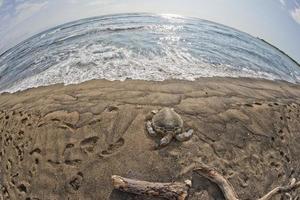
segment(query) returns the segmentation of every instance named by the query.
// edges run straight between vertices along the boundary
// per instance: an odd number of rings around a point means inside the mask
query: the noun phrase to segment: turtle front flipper
[[[172,133],[168,133],[167,135],[163,137],[160,141],[159,147],[163,147],[168,145],[171,141],[174,136],[174,134]]]
[[[190,139],[192,137],[194,130],[193,129],[189,129],[189,130],[180,134],[176,135],[175,139],[176,137],[176,140],[183,142],[181,141],[186,141]]]
[[[147,121],[146,124],[146,128],[149,134],[149,135],[153,137],[157,135],[157,134],[154,130],[152,126],[152,125],[151,121]]]

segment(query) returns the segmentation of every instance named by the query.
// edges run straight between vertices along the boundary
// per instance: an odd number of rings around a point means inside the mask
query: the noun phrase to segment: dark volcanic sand
[[[160,82],[126,80],[125,82],[99,80],[91,81],[77,85],[62,86],[58,85],[37,88],[13,94],[0,94],[0,183],[2,187],[0,199],[101,199],[143,199],[145,198],[113,191],[110,178],[112,174],[151,181],[182,181],[192,177],[191,173],[184,173],[192,164],[204,163],[216,168],[231,182],[241,199],[255,199],[276,186],[288,183],[291,177],[300,178],[300,86],[283,82],[252,79],[212,78],[203,78],[193,82],[173,80]],[[184,119],[186,128],[194,128],[195,134],[190,141],[182,143],[174,141],[167,147],[159,150],[152,149],[159,138],[148,137],[144,125],[145,119],[150,118],[149,111],[163,107],[173,107]],[[205,185],[198,177],[193,176],[195,189],[190,199],[196,199],[197,194],[207,200],[209,195],[199,189]],[[293,195],[299,195],[300,191],[295,191]],[[280,194],[273,199],[280,199]],[[208,191],[212,190],[210,185]]]

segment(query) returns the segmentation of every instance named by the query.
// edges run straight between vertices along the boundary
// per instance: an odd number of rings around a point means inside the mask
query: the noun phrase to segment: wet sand
[[[76,85],[56,85],[31,89],[15,94],[0,94],[0,173],[1,199],[116,199],[145,199],[145,198],[113,191],[110,178],[113,174],[150,181],[180,181],[193,177],[195,188],[191,198],[211,199],[210,193],[214,193],[209,185],[205,183],[188,171],[191,166],[204,163],[216,168],[220,172],[231,182],[241,199],[255,199],[276,186],[288,183],[291,177],[300,178],[300,86],[284,82],[242,78],[202,78],[194,82],[174,80],[159,82],[128,80],[123,82],[115,81],[95,80]],[[183,117],[185,129],[193,128],[195,133],[191,140],[182,143],[173,141],[167,147],[157,150],[153,148],[160,138],[148,137],[143,123],[151,117],[150,110],[171,107]],[[295,191],[291,195],[299,195],[300,191]],[[208,193],[200,189],[208,187]],[[281,199],[279,194],[275,199]]]

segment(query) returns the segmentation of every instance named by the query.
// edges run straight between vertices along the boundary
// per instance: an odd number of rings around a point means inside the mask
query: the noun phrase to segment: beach
[[[210,199],[213,192],[209,189],[205,192],[203,188],[208,187],[188,170],[200,163],[214,167],[227,178],[236,190],[240,199],[256,199],[275,187],[289,182],[292,177],[298,178],[300,174],[300,85],[279,81],[249,78],[200,78],[194,81],[176,80],[154,81],[130,80],[121,81],[93,80],[78,84],[64,86],[60,84],[29,89],[11,94],[7,93],[0,94],[0,181],[3,199],[116,199],[147,199],[113,190],[110,176],[114,174],[130,178],[160,182],[182,181],[189,178],[194,180],[193,198]],[[194,136],[186,142],[172,141],[169,145],[158,150],[154,148],[160,138],[148,136],[144,123],[152,117],[151,111],[165,107],[173,108],[183,118],[185,131],[190,128],[194,129]],[[299,190],[292,193],[292,195],[300,195]],[[279,194],[273,199],[281,199]]]

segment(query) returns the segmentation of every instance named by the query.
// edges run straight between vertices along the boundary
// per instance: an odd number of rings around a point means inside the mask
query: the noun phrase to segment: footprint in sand
[[[78,172],[75,176],[71,177],[67,182],[66,187],[67,191],[73,193],[79,190],[81,186],[83,181],[83,177],[84,177],[82,172]]]
[[[250,107],[254,107],[252,106],[254,105],[250,104],[246,103],[248,104],[244,104],[244,106]]]
[[[94,151],[94,147],[95,147],[97,142],[99,138],[98,136],[92,136],[94,137],[90,137],[85,139],[80,142],[80,146],[81,150],[85,153],[92,153]]]
[[[28,191],[28,185],[30,184],[26,183],[20,183],[17,187],[20,193],[25,193],[25,195]]]
[[[83,161],[80,159],[74,159],[72,160],[65,160],[65,164],[67,165],[71,165],[74,166],[79,164]]]
[[[40,160],[42,156],[41,157],[41,152],[42,152],[40,148],[37,147],[37,148],[32,149],[29,153],[29,155],[31,155],[34,161],[34,163],[31,167],[29,171],[30,176],[32,177],[36,174],[39,163],[40,165]]]
[[[120,138],[116,143],[112,144],[110,144],[108,148],[106,148],[108,149],[103,151],[100,153],[104,156],[108,156],[116,152],[124,145],[125,141],[123,138]]]
[[[263,104],[259,102],[255,102],[252,104],[248,103],[244,104],[244,106],[249,107],[262,106]]]
[[[31,155],[35,154],[33,153],[41,154],[41,149],[39,148],[35,148],[28,153]]]
[[[23,118],[21,120],[22,125],[23,124],[25,124],[28,119],[27,117]]]
[[[110,105],[106,107],[108,108],[105,109],[105,111],[111,112],[119,110],[119,108],[115,106]]]

